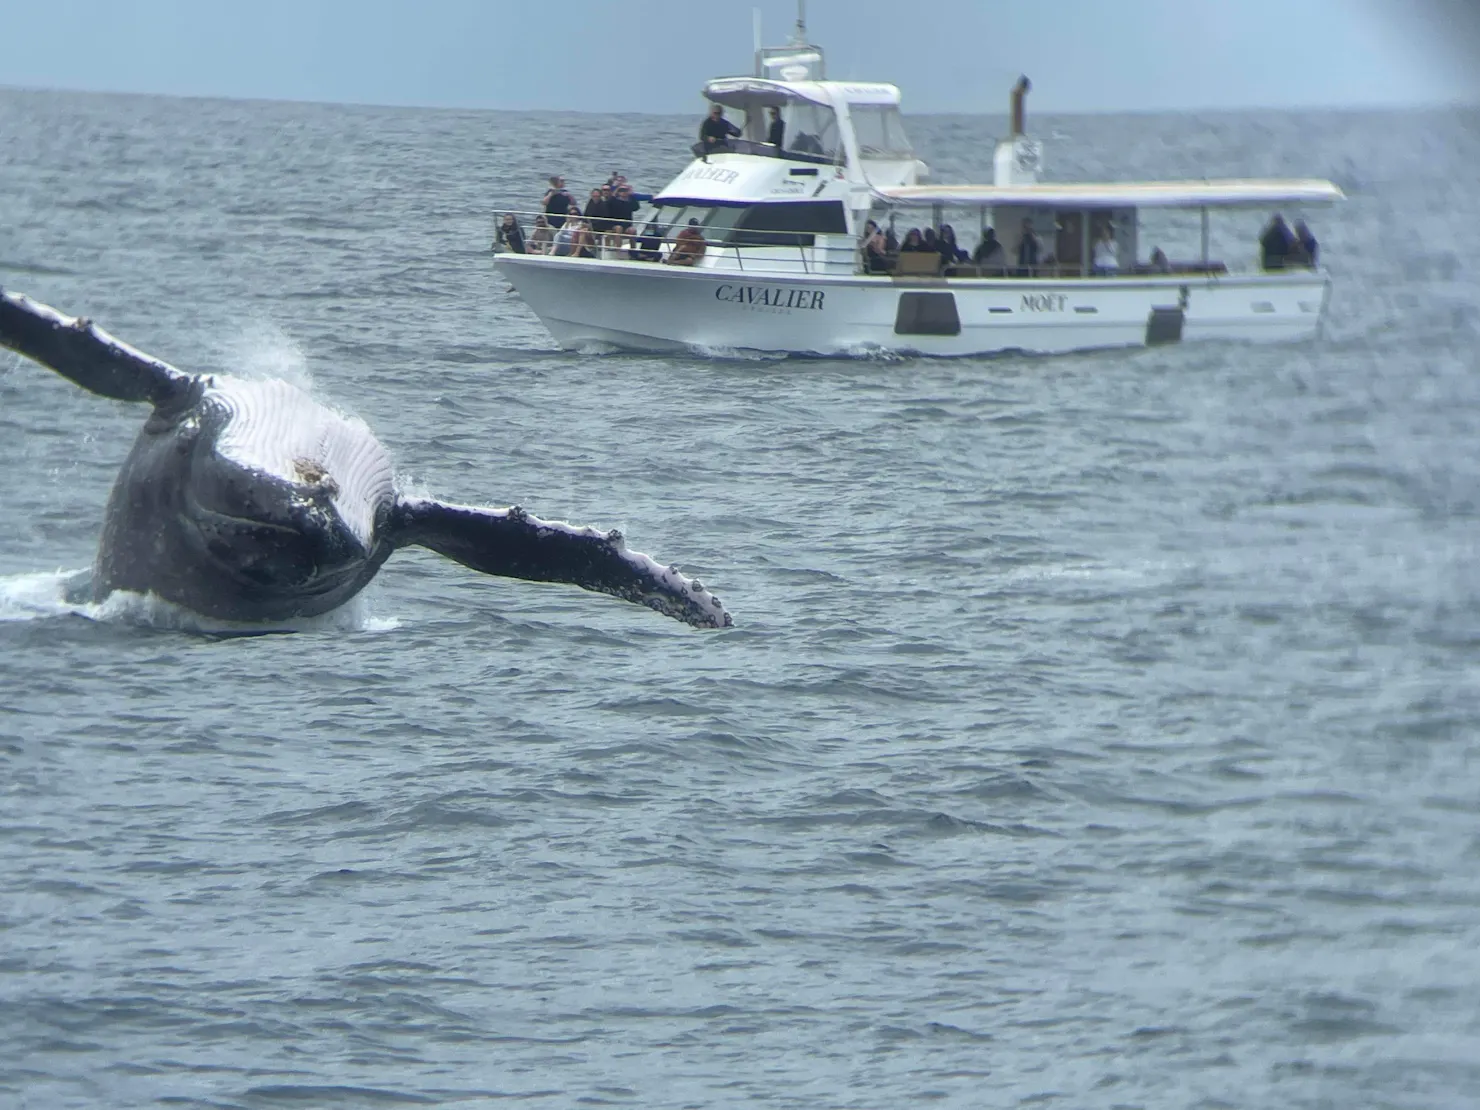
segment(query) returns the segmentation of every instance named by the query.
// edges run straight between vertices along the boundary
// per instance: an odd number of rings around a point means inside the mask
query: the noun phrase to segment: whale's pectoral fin
[[[501,509],[467,507],[418,498],[403,498],[397,505],[387,537],[398,546],[421,545],[484,573],[527,580],[568,583],[635,602],[698,627],[728,627],[733,623],[718,599],[700,584],[640,553],[627,550],[621,534],[538,519],[519,508]]]
[[[174,399],[191,386],[196,378],[138,351],[116,339],[84,319],[70,317],[20,294],[0,290],[0,344],[48,367],[94,393],[119,400],[160,404]]]

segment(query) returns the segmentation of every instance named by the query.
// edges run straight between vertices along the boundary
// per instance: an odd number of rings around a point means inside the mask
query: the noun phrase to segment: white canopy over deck
[[[733,77],[711,80],[702,91],[705,98],[724,107],[747,111],[756,108],[783,107],[799,103],[811,103],[824,106],[832,106],[839,102],[863,105],[900,105],[901,97],[898,88],[890,84],[854,82],[784,82],[755,77]]]
[[[876,189],[875,194],[885,203],[928,206],[985,206],[1084,209],[1268,207],[1283,204],[1327,204],[1346,199],[1342,190],[1332,182],[1318,179],[1272,180],[1099,183],[1041,183],[1021,185],[923,185]]]

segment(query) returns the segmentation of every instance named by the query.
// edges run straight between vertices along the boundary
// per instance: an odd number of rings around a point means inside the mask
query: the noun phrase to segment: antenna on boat
[[[822,50],[807,41],[805,0],[798,0],[798,15],[794,32],[784,47],[765,48],[760,45],[760,10],[755,8],[756,76],[789,82],[823,80],[825,76]]]
[[[754,51],[757,56],[760,54],[763,42],[762,35],[762,10],[758,7],[752,8],[753,22],[753,37]]]

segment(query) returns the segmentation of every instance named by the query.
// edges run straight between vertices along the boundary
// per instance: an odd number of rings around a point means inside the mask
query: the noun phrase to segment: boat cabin
[[[1214,249],[1234,247],[1223,227],[1215,239],[1212,217],[1215,212],[1253,210],[1261,223],[1269,213],[1331,203],[1344,196],[1333,183],[1317,180],[1230,180],[1222,181],[1136,183],[919,186],[879,190],[873,219],[882,227],[893,224],[896,239],[903,240],[909,227],[921,224],[938,229],[959,213],[971,234],[966,246],[975,246],[990,227],[1001,248],[989,258],[951,264],[939,254],[901,252],[885,272],[964,277],[1080,278],[1162,274],[1219,275],[1230,270]],[[1258,254],[1258,232],[1239,231],[1240,254]],[[1291,255],[1277,268],[1292,268],[1307,262]],[[1036,241],[1036,250],[1019,250],[1029,233]],[[1155,223],[1156,235],[1146,236],[1146,228]]]

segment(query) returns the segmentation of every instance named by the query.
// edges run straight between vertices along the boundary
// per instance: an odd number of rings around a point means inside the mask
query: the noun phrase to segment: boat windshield
[[[839,137],[836,114],[832,107],[807,101],[794,102],[785,109],[785,147],[788,151],[825,157],[832,162],[838,159]]]
[[[880,159],[906,159],[914,157],[912,148],[906,136],[899,107],[894,105],[853,104],[848,108],[861,156]]]

